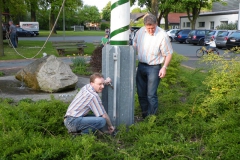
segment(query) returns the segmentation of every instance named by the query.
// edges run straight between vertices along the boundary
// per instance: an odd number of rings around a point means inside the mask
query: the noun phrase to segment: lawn
[[[9,47],[7,41],[4,41],[4,52],[5,56],[0,56],[0,60],[6,60],[21,59],[25,59],[38,58],[42,57],[44,52],[48,54],[49,55],[54,55],[58,57],[60,57],[59,56],[55,48],[53,48],[51,42],[47,42],[45,46],[43,48],[43,46],[45,42],[41,41],[34,41],[20,40],[18,44],[18,49],[17,47],[15,51],[13,48]],[[86,43],[87,47],[84,50],[84,55],[91,55],[93,51],[95,48],[93,44],[94,43]],[[77,53],[77,49],[73,50],[67,54],[65,56],[69,55],[72,56]]]
[[[67,36],[103,36],[105,35],[105,31],[96,31],[92,30],[78,31],[58,31],[57,29],[57,34],[53,34],[50,36],[61,36],[65,34]],[[42,30],[39,31],[39,36],[42,37],[47,37],[49,35],[50,31]]]
[[[19,41],[18,46],[15,51],[14,49],[9,47],[9,46],[6,39],[3,43],[4,45],[4,56],[0,56],[0,60],[4,60],[23,59],[40,58],[44,52],[48,54],[49,55],[54,55],[58,57],[59,56],[56,50],[52,46],[51,42],[49,40],[44,47],[45,48],[42,48],[45,42],[43,41],[31,41],[23,40]],[[103,31],[76,31],[78,32],[70,31],[64,31],[66,32],[61,31],[57,31],[57,34],[52,34],[51,37],[61,36],[65,34],[65,36],[104,36],[105,32]],[[91,55],[93,51],[95,48],[93,44],[91,43],[86,43],[87,47],[87,48],[84,49],[84,55]],[[40,33],[39,37],[48,37],[50,32],[50,31],[41,30],[39,33]],[[77,53],[76,50],[72,50],[72,53],[71,51],[66,54],[66,56],[68,55],[72,55]]]

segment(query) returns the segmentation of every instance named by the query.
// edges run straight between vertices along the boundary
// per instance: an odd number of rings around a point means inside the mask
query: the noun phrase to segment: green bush
[[[0,77],[4,75],[4,74],[1,70],[0,73]]]
[[[110,28],[110,24],[108,23],[101,23],[100,28],[102,30],[106,30],[104,29]]]
[[[210,160],[221,159],[227,160],[240,159],[240,147],[239,143],[240,131],[239,82],[239,59],[226,60],[221,57],[208,55],[204,57],[204,63],[210,63],[207,74],[199,69],[193,70],[185,68],[180,65],[185,58],[175,53],[167,71],[167,76],[162,79],[158,89],[159,99],[159,110],[157,115],[147,117],[147,118],[128,127],[124,125],[118,127],[119,131],[115,137],[106,135],[98,136],[94,136],[93,134],[80,136],[74,138],[68,134],[63,122],[63,117],[69,105],[53,98],[49,101],[43,100],[35,102],[29,99],[24,99],[18,102],[14,102],[13,100],[0,98],[0,142],[2,148],[0,151],[0,159],[44,159],[48,160],[63,159],[72,159],[76,160],[83,159],[99,160],[100,159],[133,160],[150,159],[157,160],[162,159],[171,160],[176,159],[180,160],[191,159],[206,159]],[[140,114],[139,104],[136,97],[135,107],[135,113]]]
[[[222,24],[216,27],[216,29],[221,30],[237,30],[237,23],[230,23],[228,24]]]
[[[87,64],[85,58],[79,57],[75,57],[71,59],[73,64],[73,69],[72,69],[74,73],[81,75],[89,75],[92,73],[87,69],[89,68],[89,64]]]

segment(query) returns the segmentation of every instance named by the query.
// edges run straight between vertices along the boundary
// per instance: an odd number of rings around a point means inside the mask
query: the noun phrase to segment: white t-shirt
[[[216,45],[215,41],[210,41],[207,43],[205,44],[209,44],[210,47],[216,47]]]

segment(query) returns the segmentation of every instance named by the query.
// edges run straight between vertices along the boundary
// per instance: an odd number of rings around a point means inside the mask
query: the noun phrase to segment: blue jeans
[[[158,102],[157,89],[160,82],[159,74],[160,68],[161,70],[161,65],[148,65],[143,63],[139,63],[136,76],[136,81],[137,91],[139,102],[141,107],[142,113],[143,118],[147,117],[146,116],[155,114],[157,110],[158,106]]]
[[[16,40],[16,33],[11,33],[10,35],[10,39],[13,46],[15,49],[17,47]]]
[[[80,117],[68,117],[64,120],[64,124],[68,130],[68,132],[82,132],[80,133],[86,134],[90,132],[94,132],[101,129],[106,125],[106,121],[105,118],[101,117],[97,117],[93,115],[88,115],[90,116]]]

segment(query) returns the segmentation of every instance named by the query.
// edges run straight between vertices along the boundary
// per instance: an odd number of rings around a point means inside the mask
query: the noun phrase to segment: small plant
[[[4,74],[1,70],[0,72],[0,77],[3,76],[4,76]]]
[[[88,67],[89,65],[87,64],[85,59],[81,57],[75,57],[71,59],[73,63],[73,72],[80,75],[89,75],[92,73],[88,71]]]
[[[82,66],[86,64],[86,60],[84,58],[80,57],[75,57],[70,60],[72,61],[74,67],[81,66]],[[75,56],[75,54],[73,55]]]

